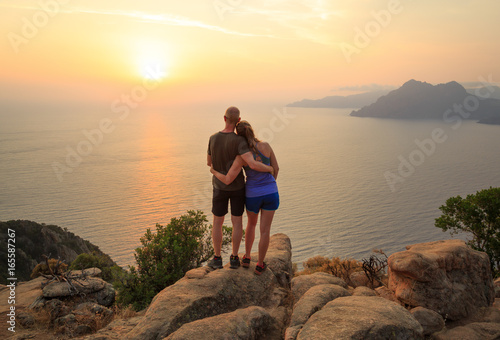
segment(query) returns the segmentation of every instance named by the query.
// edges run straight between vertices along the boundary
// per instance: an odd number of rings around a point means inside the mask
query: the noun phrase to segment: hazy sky
[[[435,84],[455,80],[459,82],[475,82],[481,77],[500,82],[500,19],[500,2],[496,0],[418,0],[340,0],[336,1],[226,0],[157,1],[108,0],[0,0],[0,97],[4,101],[110,101],[122,92],[135,91],[136,98],[142,95],[141,91],[155,92],[150,98],[161,105],[211,102],[272,101],[284,104],[304,98],[318,98],[338,93],[347,94],[351,91],[401,85],[411,78]]]

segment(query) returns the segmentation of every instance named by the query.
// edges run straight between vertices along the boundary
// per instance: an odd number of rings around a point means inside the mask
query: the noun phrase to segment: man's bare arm
[[[211,155],[207,154],[207,164],[210,168],[212,165],[212,160]]]

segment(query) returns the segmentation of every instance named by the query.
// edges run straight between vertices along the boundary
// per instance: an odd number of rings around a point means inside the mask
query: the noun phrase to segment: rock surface
[[[54,282],[49,284],[42,289],[43,296],[46,298],[50,298],[70,296],[78,293],[89,294],[97,292],[105,288],[106,282],[99,278],[88,278],[84,280],[73,280],[71,287],[66,281],[60,282]]]
[[[47,281],[43,277],[39,277],[35,279],[30,281],[21,282],[16,285],[16,291],[15,289],[16,297],[16,308],[19,309],[23,308],[27,308],[38,298],[42,296],[42,292],[41,285],[43,281]],[[5,314],[9,311],[10,305],[7,303],[2,303],[7,301],[11,290],[7,287],[0,291],[0,301],[3,301],[0,304],[0,314]]]
[[[332,284],[320,284],[322,285],[317,285],[309,289],[294,306],[293,313],[291,317],[290,325],[291,327],[304,324],[306,323],[310,316],[320,309],[329,302],[336,298],[350,295],[346,289],[340,286]]]
[[[444,320],[441,315],[434,311],[421,307],[417,307],[410,310],[410,312],[421,325],[423,328],[423,335],[427,336],[440,331],[444,328],[445,324]]]
[[[375,291],[377,295],[391,301],[395,302],[399,304],[403,304],[399,301],[393,292],[388,288],[384,286],[381,287],[377,288],[376,287]]]
[[[461,326],[435,334],[433,336],[433,340],[496,340],[500,339],[500,323],[483,323],[479,322],[477,323],[471,323],[464,326]]]
[[[391,255],[388,260],[389,274],[389,287],[400,301],[413,307],[421,306],[436,311],[446,319],[459,320],[473,313],[477,308],[491,306],[494,301],[494,292],[493,283],[489,260],[487,254],[473,250],[466,246],[463,240],[447,240],[419,244],[408,246],[406,251],[396,253]]]
[[[189,273],[175,284],[164,289],[153,300],[147,311],[143,320],[128,334],[127,338],[140,340],[151,339],[163,339],[176,331],[183,325],[198,320],[215,316],[251,306],[259,306],[268,309],[276,309],[287,303],[290,299],[283,293],[283,288],[289,287],[289,282],[280,282],[290,277],[291,272],[284,272],[292,269],[291,258],[291,246],[289,238],[282,234],[276,234],[271,237],[269,251],[267,255],[268,269],[258,277],[251,270],[240,267],[234,271],[227,266],[220,270],[210,271],[205,268],[197,268],[194,273]],[[284,324],[282,319],[277,322]],[[277,311],[276,315],[281,315]]]
[[[500,298],[500,278],[498,278],[494,280],[495,297],[496,298]]]
[[[332,339],[421,339],[425,336],[432,339],[500,339],[500,306],[466,306],[467,316],[456,320],[448,318],[445,329],[443,317],[435,311],[422,306],[414,308],[410,312],[400,305],[414,300],[398,300],[405,296],[407,287],[419,289],[415,295],[436,292],[426,286],[448,288],[441,300],[445,308],[449,304],[462,311],[463,301],[470,302],[470,296],[463,296],[468,283],[481,283],[474,287],[473,296],[489,296],[493,299],[493,281],[490,274],[482,276],[484,254],[463,249],[464,243],[435,242],[407,247],[409,251],[392,263],[390,283],[406,283],[396,288],[395,293],[384,286],[373,290],[363,286],[355,288],[348,287],[343,280],[326,273],[303,275],[290,280],[292,269],[290,240],[285,234],[272,235],[267,258],[268,268],[261,276],[256,276],[251,269],[240,268],[232,271],[228,266],[216,271],[203,267],[191,270],[180,280],[157,295],[147,310],[132,318],[111,321],[113,311],[103,306],[110,303],[109,292],[114,298],[114,290],[107,284],[97,292],[86,294],[90,301],[81,301],[79,296],[59,296],[68,294],[65,284],[50,284],[62,294],[47,294],[55,298],[43,298],[41,286],[42,278],[19,284],[16,289],[19,324],[27,328],[18,337],[48,340],[52,334],[43,334],[40,338],[33,323],[33,312],[30,308],[45,309],[51,326],[60,330],[62,338],[82,336],[87,340],[158,339],[257,339],[261,340]],[[84,284],[100,280],[85,273],[72,273],[83,274],[84,278],[73,278]],[[8,300],[9,287],[0,287],[0,299]],[[101,287],[100,284],[87,284],[85,289],[92,291],[91,286]],[[94,334],[87,334],[100,327],[105,327]],[[414,280],[414,287],[408,285],[409,279]]]
[[[375,339],[423,339],[423,330],[421,326],[411,314],[401,306],[395,303],[379,297],[355,296],[349,296],[345,297],[340,297],[328,303],[319,311],[312,315],[299,333],[297,339],[302,340],[343,339],[362,339],[366,340]]]
[[[285,339],[291,340],[295,339],[302,327],[308,320],[311,316],[332,300],[344,296],[350,296],[350,293],[344,288],[340,286],[332,284],[322,284],[311,287],[306,293],[304,293],[298,302],[294,306],[289,326],[285,333]]]
[[[185,324],[176,331],[164,339],[167,340],[179,340],[192,339],[215,340],[221,340],[225,339],[232,340],[249,340],[272,339],[280,339],[281,332],[279,329],[277,335],[275,329],[273,329],[274,321],[273,317],[262,307],[253,306],[247,308],[241,309],[228,313],[222,314]]]
[[[372,289],[367,287],[361,286],[355,288],[352,294],[354,296],[377,296],[377,293]]]
[[[353,272],[349,277],[351,283],[355,288],[365,286],[365,287],[376,288],[380,286],[380,282],[376,281],[375,279],[373,283],[372,283],[364,271]]]
[[[321,272],[317,272],[310,275],[304,275],[298,276],[293,278],[291,282],[292,286],[292,291],[295,302],[299,301],[303,294],[307,291],[312,287],[316,285],[325,284],[332,284],[347,288],[347,284],[342,279],[326,273]]]

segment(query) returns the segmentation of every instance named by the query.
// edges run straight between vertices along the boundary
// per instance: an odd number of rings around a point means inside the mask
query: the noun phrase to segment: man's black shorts
[[[236,216],[242,216],[245,209],[245,187],[239,190],[233,191],[226,191],[213,188],[212,214],[219,217],[224,216],[228,213],[228,201],[231,205],[231,215]]]

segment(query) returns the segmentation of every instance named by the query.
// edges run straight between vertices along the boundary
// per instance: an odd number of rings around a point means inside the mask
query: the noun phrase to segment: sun
[[[139,62],[139,72],[142,78],[149,80],[154,80],[158,81],[163,79],[167,77],[168,75],[166,68],[166,64],[165,60],[149,57],[151,58],[145,58]]]
[[[168,70],[170,66],[170,62],[169,58],[168,49],[165,44],[148,41],[149,42],[143,41],[138,44],[136,49],[137,53],[137,59],[136,57],[138,72],[140,76],[145,79],[159,81],[169,76]]]

